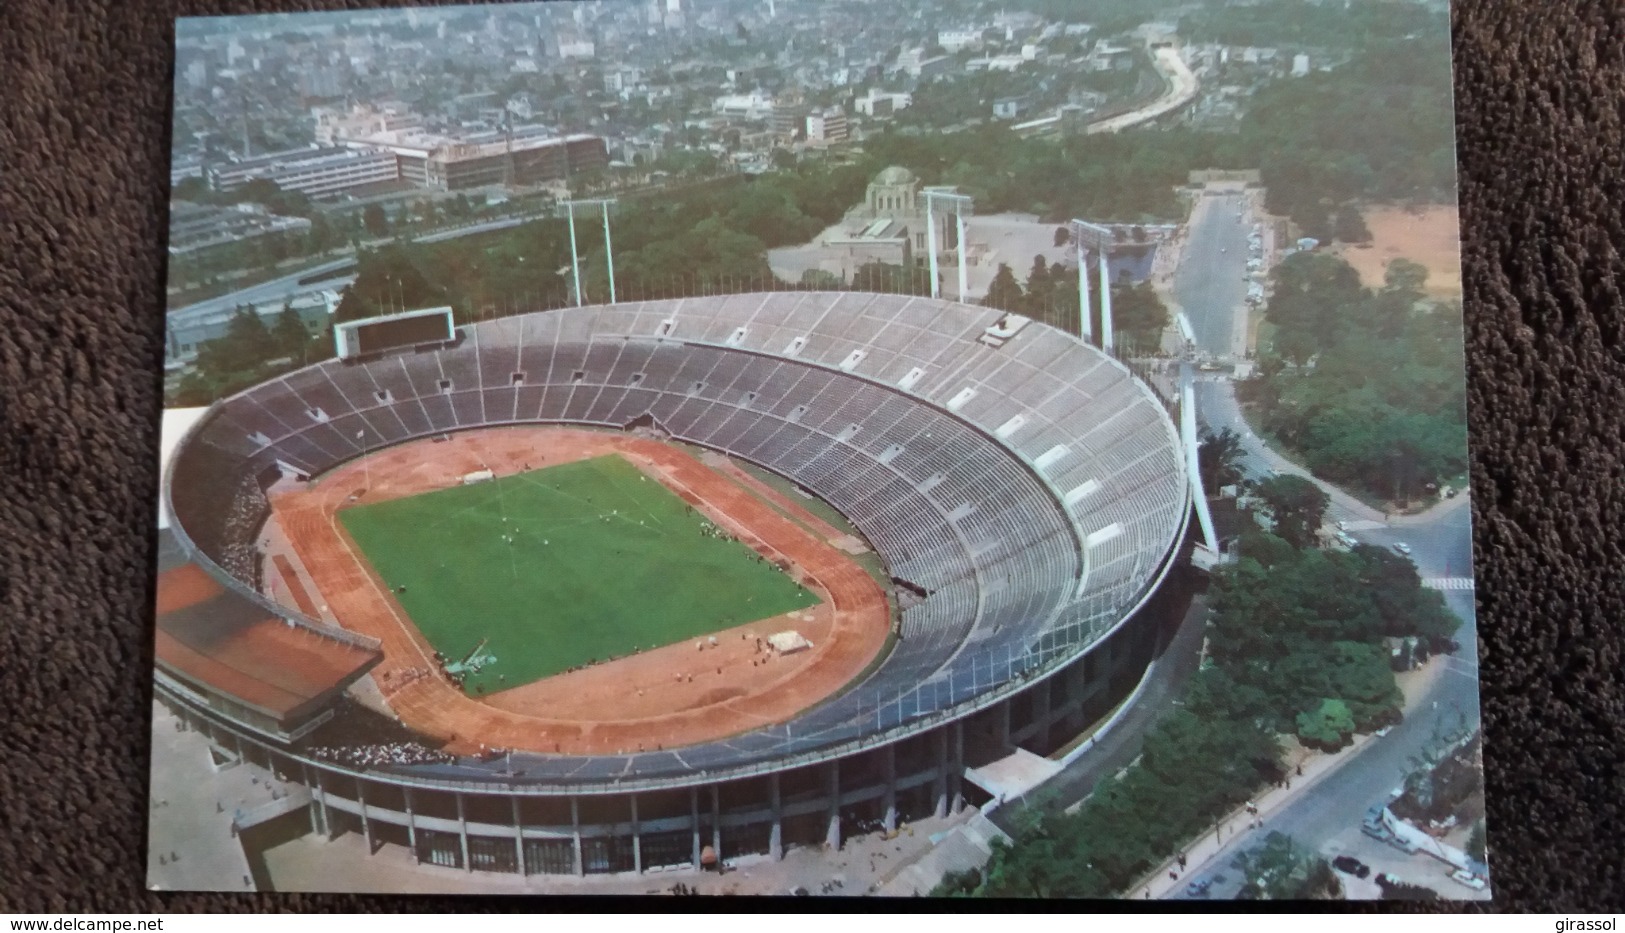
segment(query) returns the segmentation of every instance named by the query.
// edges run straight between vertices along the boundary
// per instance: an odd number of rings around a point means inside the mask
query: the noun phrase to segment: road
[[[1165,93],[1150,104],[1132,111],[1090,124],[1087,128],[1087,133],[1115,132],[1155,120],[1184,106],[1196,96],[1201,85],[1174,47],[1164,47],[1155,51],[1152,56],[1154,65],[1168,84]]]
[[[1351,854],[1379,870],[1426,885],[1452,897],[1479,896],[1447,880],[1448,870],[1429,856],[1404,854],[1361,834],[1358,826],[1370,805],[1386,802],[1421,752],[1438,744],[1440,731],[1479,722],[1476,630],[1472,590],[1464,588],[1472,573],[1471,511],[1465,494],[1415,516],[1390,517],[1332,485],[1315,480],[1332,497],[1326,520],[1341,523],[1356,540],[1385,547],[1406,543],[1420,575],[1440,588],[1450,609],[1461,619],[1458,653],[1431,662],[1438,667],[1417,680],[1415,695],[1407,697],[1407,719],[1385,736],[1363,747],[1270,816],[1267,825],[1326,855]],[[1204,197],[1193,211],[1184,258],[1174,277],[1174,295],[1189,319],[1199,349],[1209,356],[1239,358],[1245,348],[1246,238],[1252,224],[1237,220],[1243,197],[1238,194]],[[1212,431],[1230,428],[1242,439],[1241,469],[1253,479],[1277,473],[1314,477],[1267,446],[1243,420],[1229,375],[1204,375],[1195,387],[1199,420]],[[1210,898],[1233,898],[1242,878],[1229,864],[1239,850],[1257,843],[1262,833],[1242,833],[1187,877],[1215,879]],[[1347,881],[1352,896],[1377,896],[1371,882]]]
[[[1203,196],[1195,204],[1188,226],[1187,240],[1173,279],[1174,296],[1190,322],[1199,351],[1209,357],[1239,359],[1246,354],[1247,237],[1251,229],[1250,217],[1243,216],[1247,199],[1240,189]]]
[[[1329,858],[1347,853],[1371,866],[1374,872],[1386,872],[1409,882],[1431,887],[1446,897],[1463,898],[1478,896],[1448,880],[1450,868],[1423,853],[1408,855],[1362,834],[1359,826],[1368,807],[1389,801],[1423,751],[1443,746],[1442,737],[1464,725],[1471,730],[1479,725],[1477,656],[1471,592],[1446,592],[1446,603],[1465,621],[1458,638],[1463,644],[1457,654],[1433,660],[1439,668],[1410,702],[1408,716],[1387,735],[1350,754],[1351,758],[1269,817],[1265,830],[1281,832]],[[1188,879],[1214,878],[1211,899],[1233,898],[1238,891],[1242,877],[1230,865],[1237,853],[1260,843],[1263,833],[1240,833]],[[1350,896],[1377,897],[1375,884],[1346,884]],[[1189,899],[1182,892],[1173,899]]]
[[[354,255],[299,270],[272,280],[174,310],[169,313],[170,326],[180,326],[230,310],[239,305],[279,305],[290,298],[317,288],[342,288],[354,281],[354,274],[342,275],[310,285],[300,285],[299,280],[341,269],[356,262]],[[429,234],[415,238],[415,242],[432,243],[460,237],[506,229],[535,220],[534,216],[504,218]]]

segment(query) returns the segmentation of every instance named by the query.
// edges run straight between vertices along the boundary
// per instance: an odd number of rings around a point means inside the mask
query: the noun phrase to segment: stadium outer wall
[[[1132,693],[1183,612],[1189,590],[1179,548],[1169,554],[1133,612],[1082,655],[985,707],[919,732],[826,760],[748,777],[711,780],[701,773],[687,786],[635,791],[549,793],[549,787],[495,789],[357,770],[299,755],[211,709],[209,699],[162,675],[156,685],[158,698],[168,709],[209,741],[218,758],[250,764],[306,789],[309,801],[291,812],[317,837],[330,841],[346,833],[361,834],[372,853],[384,845],[405,846],[417,862],[465,871],[581,875],[701,866],[707,848],[724,861],[752,855],[780,858],[793,846],[837,847],[854,833],[952,814],[990,799],[963,776],[966,769],[1004,757],[1017,748],[1046,756],[1098,723]],[[237,826],[244,833],[254,827],[251,816]],[[285,807],[275,817],[291,819]]]

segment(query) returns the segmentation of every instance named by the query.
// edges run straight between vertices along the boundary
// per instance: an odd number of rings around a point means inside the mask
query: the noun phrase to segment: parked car
[[[1395,551],[1402,555],[1407,556],[1411,555],[1412,549],[1406,542],[1395,542],[1392,547]]]
[[[1458,870],[1450,875],[1451,880],[1477,891],[1483,891],[1487,886],[1486,881],[1478,876],[1466,870]]]
[[[1367,878],[1370,874],[1370,868],[1366,864],[1351,856],[1341,854],[1333,859],[1332,864],[1335,869],[1362,879]]]
[[[1208,896],[1212,883],[1211,879],[1197,879],[1186,886],[1185,893],[1187,896],[1195,898]]]

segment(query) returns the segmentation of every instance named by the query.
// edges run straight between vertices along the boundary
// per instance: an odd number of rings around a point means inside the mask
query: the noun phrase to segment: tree
[[[1473,826],[1466,841],[1464,850],[1468,856],[1479,862],[1485,862],[1487,855],[1486,823],[1482,820],[1478,820]]]
[[[807,288],[823,290],[838,289],[842,283],[841,278],[834,273],[821,269],[806,269],[799,278],[799,284]]]
[[[312,339],[304,324],[303,319],[290,303],[286,303],[281,311],[271,332],[271,336],[279,353],[291,357],[302,365],[305,361],[306,350]]]
[[[1262,844],[1239,855],[1236,860],[1244,875],[1243,888],[1255,891],[1260,899],[1279,900],[1328,899],[1340,896],[1341,887],[1327,861],[1311,850],[1296,845],[1291,838],[1281,833],[1272,831],[1265,838]]]
[[[214,194],[203,177],[199,176],[187,176],[179,181],[171,188],[171,201],[185,201],[197,203],[209,203],[215,200]]]
[[[1024,293],[1021,287],[1016,281],[1009,264],[1000,263],[986,295],[982,302],[984,306],[1015,312],[1021,311]]]
[[[1169,324],[1171,319],[1167,307],[1148,282],[1140,285],[1113,288],[1113,323],[1116,330],[1131,335],[1131,339],[1143,343],[1155,344],[1159,335]]]
[[[1367,243],[1371,241],[1371,234],[1359,209],[1352,206],[1345,206],[1337,212],[1334,228],[1334,235],[1337,240],[1347,243]]]
[[[1325,511],[1329,504],[1329,496],[1312,481],[1296,475],[1287,474],[1273,477],[1259,484],[1255,491],[1270,509],[1274,522],[1275,534],[1298,549],[1312,547],[1316,542],[1316,534],[1322,524]]]
[[[336,324],[391,312],[459,303],[451,301],[446,289],[430,280],[416,247],[391,244],[377,250],[363,252],[358,260],[356,279],[345,290],[333,317]]]
[[[368,234],[375,238],[381,238],[387,236],[389,232],[389,225],[387,217],[381,205],[374,203],[366,206],[363,211],[363,224]]]
[[[1204,430],[1198,449],[1199,468],[1204,490],[1210,495],[1216,495],[1220,488],[1240,483],[1243,475],[1239,464],[1243,453],[1240,435],[1228,427],[1215,434]]]
[[[1277,329],[1274,348],[1279,355],[1299,364],[1336,343],[1345,318],[1358,317],[1357,309],[1367,298],[1356,271],[1340,258],[1318,253],[1296,253],[1277,265],[1271,274],[1274,288],[1264,314]]]
[[[336,243],[336,236],[330,224],[324,215],[317,213],[311,217],[311,226],[307,236],[307,244],[310,251],[317,254],[324,253]]]

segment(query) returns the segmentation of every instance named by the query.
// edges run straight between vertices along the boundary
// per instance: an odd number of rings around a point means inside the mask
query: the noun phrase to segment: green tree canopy
[[[1263,481],[1256,486],[1255,491],[1259,498],[1268,505],[1275,523],[1275,533],[1295,547],[1302,548],[1313,547],[1317,542],[1316,535],[1324,519],[1324,513],[1330,502],[1329,496],[1313,482],[1298,475],[1284,474]]]
[[[1228,427],[1215,433],[1203,430],[1198,449],[1198,464],[1204,491],[1209,495],[1216,495],[1219,488],[1239,483],[1243,477],[1240,465],[1243,452],[1240,435]]]

